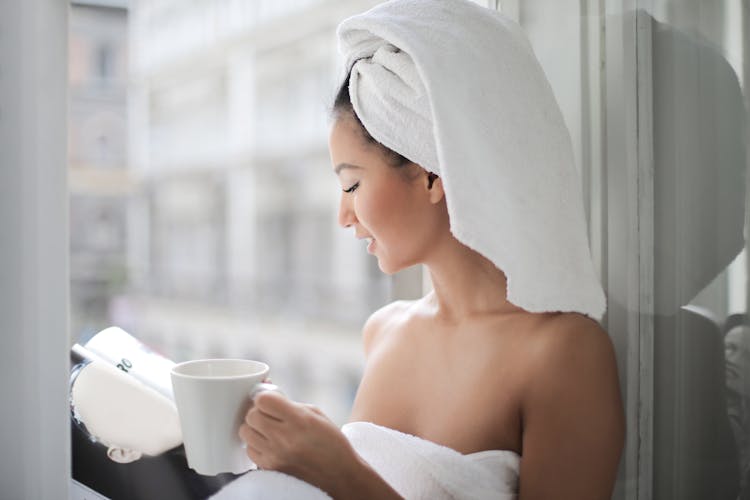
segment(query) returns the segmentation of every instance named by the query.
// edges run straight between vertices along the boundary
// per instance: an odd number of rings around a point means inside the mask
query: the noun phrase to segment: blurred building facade
[[[125,2],[72,2],[69,23],[69,134],[68,138],[70,203],[71,315],[72,331],[79,335],[89,335],[108,324],[109,297],[124,290],[126,283],[126,216],[131,187],[127,158],[127,88],[128,74],[127,11]]]
[[[182,2],[167,0],[130,2],[129,23],[128,152],[132,184],[127,211],[127,290],[111,300],[111,320],[176,360],[201,357],[247,357],[270,362],[273,378],[293,398],[318,404],[337,422],[345,421],[361,372],[362,360],[359,332],[366,317],[391,297],[391,282],[352,234],[337,227],[336,218],[340,187],[330,165],[327,148],[328,112],[340,74],[334,28],[342,18],[369,8],[376,1],[244,1]]]

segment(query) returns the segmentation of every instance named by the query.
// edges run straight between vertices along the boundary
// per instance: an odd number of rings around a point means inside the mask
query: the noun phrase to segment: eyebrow
[[[362,167],[357,165],[346,163],[341,163],[336,166],[334,170],[337,176],[338,175],[339,175],[342,170],[347,169],[361,169]]]

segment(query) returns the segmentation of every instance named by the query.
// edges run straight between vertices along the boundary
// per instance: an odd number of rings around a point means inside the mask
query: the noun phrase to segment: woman
[[[597,499],[610,497],[623,442],[624,426],[616,363],[610,339],[595,320],[603,311],[603,299],[586,246],[583,213],[568,136],[546,80],[519,28],[497,14],[462,0],[408,0],[391,2],[343,22],[338,31],[349,72],[335,100],[329,146],[332,164],[342,188],[338,220],[366,240],[382,271],[391,274],[415,264],[425,264],[434,288],[420,300],[395,302],[374,313],[362,328],[366,367],[352,410],[351,422],[367,422],[442,445],[466,455],[502,449],[520,456],[519,498]],[[293,402],[276,393],[258,394],[240,431],[250,457],[261,469],[285,472],[319,488],[335,498],[398,498],[402,490],[363,458],[347,436],[315,407]]]

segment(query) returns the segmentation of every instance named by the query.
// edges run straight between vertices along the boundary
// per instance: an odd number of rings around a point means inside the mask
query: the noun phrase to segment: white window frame
[[[4,2],[0,22],[0,229],[0,329],[3,347],[0,351],[0,391],[3,411],[0,432],[0,491],[4,498],[59,498],[68,491],[70,483],[70,423],[68,399],[69,357],[68,305],[67,126],[67,27],[68,3],[57,0],[9,0]]]

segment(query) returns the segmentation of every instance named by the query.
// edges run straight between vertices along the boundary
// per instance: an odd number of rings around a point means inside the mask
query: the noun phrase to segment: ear
[[[431,172],[426,172],[426,178],[427,188],[429,192],[429,199],[431,203],[436,204],[443,200],[444,196],[444,191],[441,178],[435,174]]]

